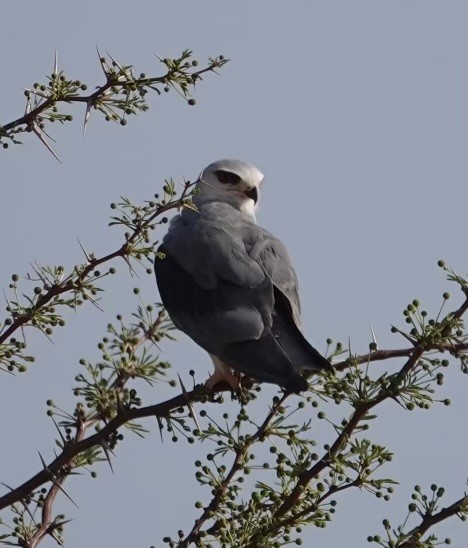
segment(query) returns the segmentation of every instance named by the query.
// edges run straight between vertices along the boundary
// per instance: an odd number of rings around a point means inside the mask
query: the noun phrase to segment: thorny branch
[[[188,402],[194,403],[212,394],[212,391],[201,388],[196,390],[180,395],[161,403],[140,408],[123,409],[103,428],[91,436],[84,438],[85,430],[71,443],[65,447],[61,453],[45,468],[20,486],[0,498],[0,510],[22,499],[42,485],[67,474],[64,468],[68,465],[72,465],[75,457],[93,447],[105,445],[106,440],[122,426],[134,420],[149,417],[155,417],[166,418],[171,411],[187,406]]]
[[[175,200],[170,199],[165,204],[161,203],[156,206],[153,213],[142,222],[136,226],[132,233],[128,235],[125,242],[116,250],[101,257],[97,258],[91,255],[86,254],[87,262],[79,271],[75,269],[75,273],[67,278],[64,282],[52,285],[45,293],[41,294],[36,303],[23,314],[16,315],[6,329],[0,333],[0,344],[4,343],[19,329],[26,325],[33,319],[36,312],[41,309],[49,303],[56,297],[68,293],[76,293],[85,283],[85,281],[96,268],[101,265],[120,257],[128,261],[128,258],[132,256],[134,247],[140,240],[145,232],[151,228],[156,218],[171,210],[181,208],[188,205],[187,196],[193,184],[187,183],[180,197]]]
[[[343,445],[350,437],[358,425],[366,416],[370,410],[385,400],[394,397],[393,392],[383,387],[378,395],[371,400],[357,407],[354,412],[349,421],[328,451],[316,464],[309,469],[305,471],[299,476],[296,486],[289,495],[274,516],[274,520],[280,518],[293,508],[304,489],[314,477],[318,476],[330,463],[339,452]],[[399,376],[404,376],[415,366],[426,351],[431,350],[427,346],[423,345],[408,350],[406,354],[410,356],[399,372]],[[468,308],[468,297],[459,308],[449,316],[453,319],[457,319],[461,318]],[[442,335],[447,335],[451,328],[448,326],[442,330]],[[367,360],[359,359],[360,364],[372,360],[372,352]],[[388,355],[388,351],[384,351],[383,356]],[[466,349],[466,345],[461,345],[462,349]]]
[[[74,439],[66,445],[58,456],[32,478],[0,498],[0,510],[24,499],[40,486],[49,482],[63,482],[72,468],[77,456],[94,447],[103,447],[112,436],[124,425],[134,420],[152,416],[159,418],[167,418],[171,412],[185,407],[193,403],[203,401],[217,393],[226,390],[221,387],[214,391],[210,391],[203,387],[198,387],[192,391],[184,393],[161,403],[140,408],[123,408],[100,430],[91,436],[85,437],[85,432],[90,425],[83,425]],[[294,507],[304,487],[327,467],[362,420],[371,409],[386,399],[392,397],[391,393],[384,390],[369,402],[357,407],[347,424],[326,453],[310,468],[299,475],[296,486],[273,516],[272,527],[276,528],[286,526],[306,514],[308,510],[286,516]],[[225,484],[221,486],[202,515],[196,522],[191,532],[179,546],[184,548],[198,538],[202,526],[209,518],[222,496],[223,491],[239,469],[243,455],[250,445],[261,439],[277,410],[285,401],[288,396],[284,395],[271,409],[264,422],[246,446],[238,453],[230,471],[226,477]],[[380,352],[381,359],[392,357],[410,356],[400,371],[408,372],[426,352],[433,349],[427,345],[423,348],[412,347],[407,349],[374,351],[366,355],[353,358],[354,363],[367,363],[376,359],[375,355]],[[419,530],[423,532],[446,516],[454,514],[459,506],[454,505],[421,524]],[[37,532],[38,539],[48,533],[49,509],[57,493],[55,489],[49,492],[47,503],[44,507],[45,517],[43,529]],[[468,298],[456,311],[449,316],[459,319],[468,308]],[[348,360],[336,364],[336,369],[341,371],[347,366]],[[466,349],[466,345],[457,345],[456,353]],[[216,532],[216,523],[209,529],[209,533]],[[441,347],[437,345],[433,348],[437,350]],[[334,493],[330,491],[327,496]]]
[[[161,76],[149,77],[142,73],[136,76],[131,65],[121,65],[109,55],[102,57],[98,51],[100,64],[106,80],[101,86],[97,86],[95,92],[85,95],[81,93],[88,87],[80,81],[68,79],[63,72],[58,70],[56,56],[53,70],[46,85],[37,83],[30,89],[25,89],[26,106],[24,115],[6,124],[0,124],[0,143],[4,148],[8,148],[8,141],[15,144],[20,144],[16,135],[26,132],[33,132],[54,156],[58,160],[57,156],[50,146],[49,140],[53,140],[45,131],[45,122],[57,122],[64,123],[72,120],[72,115],[59,113],[58,108],[60,104],[84,103],[86,107],[83,130],[85,131],[92,110],[99,110],[107,120],[126,125],[128,116],[146,111],[149,107],[146,101],[146,96],[149,91],[154,91],[159,95],[172,89],[181,95],[189,105],[195,105],[195,99],[191,98],[190,89],[195,87],[205,73],[214,72],[228,62],[222,55],[209,59],[205,68],[197,69],[198,61],[192,59],[192,51],[186,49],[179,58],[158,58],[166,68],[166,72]]]
[[[254,435],[250,437],[248,441],[237,449],[235,458],[230,470],[222,483],[217,490],[213,498],[204,511],[201,517],[197,519],[191,531],[184,540],[181,541],[178,546],[180,548],[188,548],[192,542],[196,542],[199,537],[202,526],[211,518],[211,514],[218,506],[228,486],[235,475],[241,468],[247,453],[250,447],[264,436],[271,422],[275,416],[279,408],[283,405],[288,397],[285,395],[275,403],[271,408],[265,419]],[[209,529],[211,534],[215,533],[217,529],[216,524]]]
[[[351,362],[358,364],[364,364],[377,361],[383,361],[396,358],[409,357],[415,351],[415,347],[410,348],[374,350],[368,354],[357,356],[334,364],[335,371],[343,371],[350,367]],[[457,344],[443,344],[426,349],[427,351],[450,352],[454,354],[460,353],[468,350],[468,343],[461,343]]]
[[[438,512],[433,514],[427,515],[423,518],[421,523],[407,534],[408,540],[398,545],[398,548],[419,548],[421,536],[427,532],[430,528],[446,519],[456,515],[464,511],[468,508],[468,496],[465,496],[460,499],[448,507],[444,508]]]

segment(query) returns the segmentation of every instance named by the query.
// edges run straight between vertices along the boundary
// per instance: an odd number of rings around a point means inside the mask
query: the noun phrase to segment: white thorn
[[[201,432],[201,429],[194,409],[192,404],[187,397],[187,392],[179,374],[178,375],[179,380],[182,390],[183,394],[186,399],[190,414],[196,425],[198,430]]]
[[[86,130],[88,121],[90,116],[90,112],[92,105],[90,101],[88,101],[86,110],[85,115],[83,127],[83,137],[85,137]]]
[[[373,328],[372,324],[370,323],[369,323],[372,336],[373,341],[377,349],[378,345]]]
[[[42,134],[41,131],[36,122],[33,122],[31,125],[33,132],[37,135],[40,140],[46,147],[51,153],[60,164],[61,162],[57,155],[46,140]]]

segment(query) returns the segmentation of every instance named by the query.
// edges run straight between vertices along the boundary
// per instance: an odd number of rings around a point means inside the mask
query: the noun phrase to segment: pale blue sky
[[[245,158],[258,166],[266,175],[258,220],[287,244],[300,280],[306,334],[322,352],[327,337],[351,342],[355,351],[366,352],[371,321],[381,347],[402,347],[405,341],[389,332],[390,322],[403,326],[402,309],[417,296],[429,311],[438,309],[443,291],[452,290],[454,308],[462,298],[444,279],[435,262],[441,257],[461,272],[468,270],[466,257],[467,102],[468,2],[459,1],[275,1],[239,2],[84,1],[77,3],[46,0],[1,3],[0,64],[3,76],[0,123],[20,116],[25,106],[22,90],[51,72],[55,48],[62,68],[91,87],[103,81],[94,46],[150,75],[161,73],[154,54],[173,57],[189,46],[201,61],[220,52],[232,59],[219,76],[208,75],[196,93],[197,107],[188,107],[177,95],[152,99],[150,113],[131,120],[124,129],[93,117],[83,141],[80,122],[52,128],[61,165],[29,135],[23,145],[2,152],[2,256],[0,278],[5,288],[12,272],[25,275],[31,262],[71,265],[82,260],[77,238],[98,255],[114,249],[119,242],[117,230],[108,228],[109,204],[123,194],[137,201],[150,198],[168,176],[193,179],[207,163],[225,157]],[[161,537],[189,527],[198,513],[192,504],[207,495],[195,485],[193,461],[209,449],[161,442],[153,421],[145,422],[152,432],[144,442],[129,435],[118,451],[113,476],[105,465],[99,467],[99,481],[81,477],[68,482],[68,490],[80,507],[79,512],[62,498],[58,503],[74,521],[66,527],[66,547],[95,546],[134,547],[161,546]],[[384,503],[363,492],[340,497],[335,520],[326,530],[309,529],[304,535],[305,545],[326,548],[356,548],[366,545],[367,534],[382,533],[381,520],[387,516],[396,524],[404,519],[411,486],[435,482],[447,487],[447,505],[461,496],[467,472],[466,383],[454,366],[439,394],[453,398],[452,407],[437,407],[426,413],[404,413],[394,404],[386,405],[368,435],[397,454],[383,473],[402,482],[391,502]],[[80,357],[99,358],[96,346],[110,317],[91,307],[70,318],[66,329],[51,344],[34,334],[29,340],[39,362],[23,377],[2,376],[0,387],[1,481],[16,486],[41,468],[37,451],[49,459],[53,456],[54,429],[45,415],[45,400],[50,397],[69,409],[73,402],[70,392]],[[132,280],[123,273],[107,283],[103,305],[110,314],[131,312],[136,304],[132,290],[137,282],[148,301],[158,299],[153,277]],[[212,368],[207,357],[184,336],[164,349],[183,379],[192,366],[203,380]],[[454,518],[436,531],[463,547],[463,528]],[[146,404],[161,401],[170,391],[144,391]],[[375,368],[396,370],[399,362],[376,364]],[[83,110],[70,109],[78,119]],[[320,444],[332,439],[324,433]]]

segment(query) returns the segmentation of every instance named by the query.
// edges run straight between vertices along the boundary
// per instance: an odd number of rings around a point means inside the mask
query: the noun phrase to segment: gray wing
[[[301,309],[298,291],[298,282],[297,277],[286,248],[282,242],[260,227],[257,227],[261,236],[249,252],[249,256],[258,264],[262,267],[278,290],[285,296],[291,309],[291,315],[299,330],[301,326]]]
[[[285,352],[296,370],[308,369],[310,370],[331,369],[330,363],[311,345],[303,335],[301,330],[300,305],[297,277],[286,248],[282,242],[263,229],[258,227],[262,235],[252,249],[249,256],[260,264],[271,280],[273,285],[274,300],[273,319],[271,329],[276,340]]]
[[[210,212],[179,219],[171,228],[160,250],[165,255],[164,259],[156,259],[155,270],[161,297],[175,325],[201,346],[237,370],[263,381],[277,383],[293,391],[306,390],[307,382],[297,373],[304,367],[319,369],[330,365],[307,342],[298,328],[299,306],[296,277],[284,245],[255,224],[246,221],[245,216],[231,215],[230,206],[225,215],[210,217]]]
[[[244,240],[250,229],[256,225],[248,222],[240,212],[225,204],[217,203],[202,207],[200,211],[186,210],[172,221],[170,229],[163,241],[165,249],[170,252],[180,266],[191,274],[200,287],[207,289],[213,289],[217,287],[220,279],[233,283],[241,287],[257,287],[264,282],[265,274],[260,265],[250,258],[246,250]]]

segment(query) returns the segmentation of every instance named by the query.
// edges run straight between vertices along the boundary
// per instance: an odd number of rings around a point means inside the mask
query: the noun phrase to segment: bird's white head
[[[256,167],[249,163],[244,161],[231,159],[225,159],[213,163],[204,169],[200,175],[197,186],[199,193],[194,198],[195,205],[201,205],[204,203],[217,201],[229,203],[234,207],[239,210],[254,217],[254,212],[259,196],[259,189],[264,177],[264,176]]]

